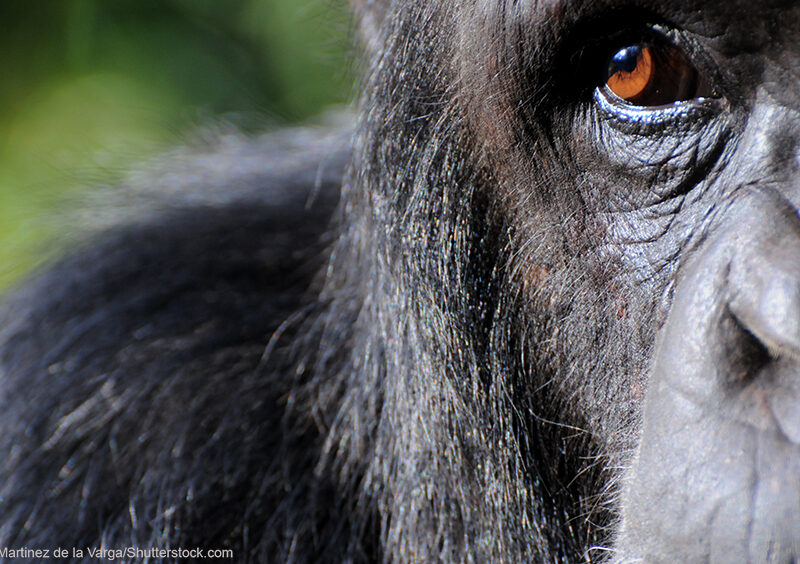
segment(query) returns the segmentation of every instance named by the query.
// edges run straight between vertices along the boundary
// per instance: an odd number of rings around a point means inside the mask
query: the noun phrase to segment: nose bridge
[[[800,103],[789,105],[780,102],[771,95],[768,88],[762,87],[759,91],[744,132],[736,150],[738,164],[734,173],[738,184],[767,187],[775,190],[788,201],[795,210],[800,210]]]
[[[682,268],[684,280],[695,278],[689,285],[696,291],[687,313],[703,307],[727,311],[741,328],[769,353],[770,358],[790,357],[800,361],[800,213],[800,129],[794,122],[798,118],[793,111],[770,103],[755,113],[737,153],[743,155],[749,173],[720,208],[711,236],[703,242],[697,255],[691,257]],[[720,341],[720,363],[731,350],[730,337],[708,336],[717,330],[712,322],[707,326],[712,332],[702,338]],[[688,301],[676,298],[672,308],[686,307]],[[736,338],[732,342],[739,343],[748,341]],[[800,441],[800,423],[797,434]]]
[[[789,354],[795,358],[800,358],[800,219],[795,208],[774,191],[753,188],[745,197],[738,210],[734,209],[735,226],[730,234],[742,244],[731,253],[731,262],[727,270],[728,308],[741,325],[775,356]]]
[[[800,216],[784,197],[772,188],[756,185],[744,187],[729,201],[713,234],[681,268],[667,323],[662,332],[660,347],[679,349],[688,339],[697,349],[696,363],[665,363],[676,388],[701,401],[711,401],[727,383],[731,374],[738,373],[742,384],[761,370],[764,365],[785,357],[800,361]],[[764,359],[755,350],[766,350]],[[800,442],[800,422],[796,434]]]
[[[767,33],[770,39],[760,50],[763,57],[763,68],[760,82],[776,102],[788,108],[800,109],[800,3],[793,1],[793,6],[780,14],[778,22],[769,22]]]

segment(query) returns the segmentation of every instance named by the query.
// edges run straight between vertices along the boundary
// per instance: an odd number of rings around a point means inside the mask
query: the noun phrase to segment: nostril
[[[725,376],[724,385],[738,388],[746,386],[756,379],[759,373],[775,359],[768,349],[748,327],[729,310],[728,319],[722,322],[722,330],[728,334],[724,340],[726,344],[724,353],[722,357],[727,365],[722,372]]]

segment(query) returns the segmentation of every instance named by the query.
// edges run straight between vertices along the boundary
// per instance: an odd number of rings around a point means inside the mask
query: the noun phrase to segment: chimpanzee
[[[139,180],[146,204],[122,209],[120,223],[45,270],[7,297],[2,324],[0,550],[34,561],[29,550],[69,547],[71,561],[92,560],[87,549],[139,549],[125,561],[176,562],[191,549],[230,549],[238,562],[435,562],[788,563],[800,561],[800,58],[800,3],[780,0],[515,0],[363,0],[354,3],[367,61],[355,129],[285,131],[251,142],[229,140]]]

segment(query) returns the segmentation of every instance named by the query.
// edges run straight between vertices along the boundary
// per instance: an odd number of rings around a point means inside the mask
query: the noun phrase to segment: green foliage
[[[32,2],[7,2],[0,5],[0,133],[0,287],[28,269],[39,254],[34,249],[47,236],[46,221],[38,221],[67,190],[83,185],[118,181],[131,164],[181,140],[181,133],[218,116],[230,117],[245,128],[304,120],[328,105],[348,101],[352,80],[347,54],[349,18],[343,5],[323,0],[40,0]]]

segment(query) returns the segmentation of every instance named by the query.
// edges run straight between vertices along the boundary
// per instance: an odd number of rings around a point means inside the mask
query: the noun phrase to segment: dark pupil
[[[630,46],[617,52],[612,58],[609,65],[608,76],[612,76],[618,72],[631,73],[636,69],[638,61],[641,56],[641,46]]]

